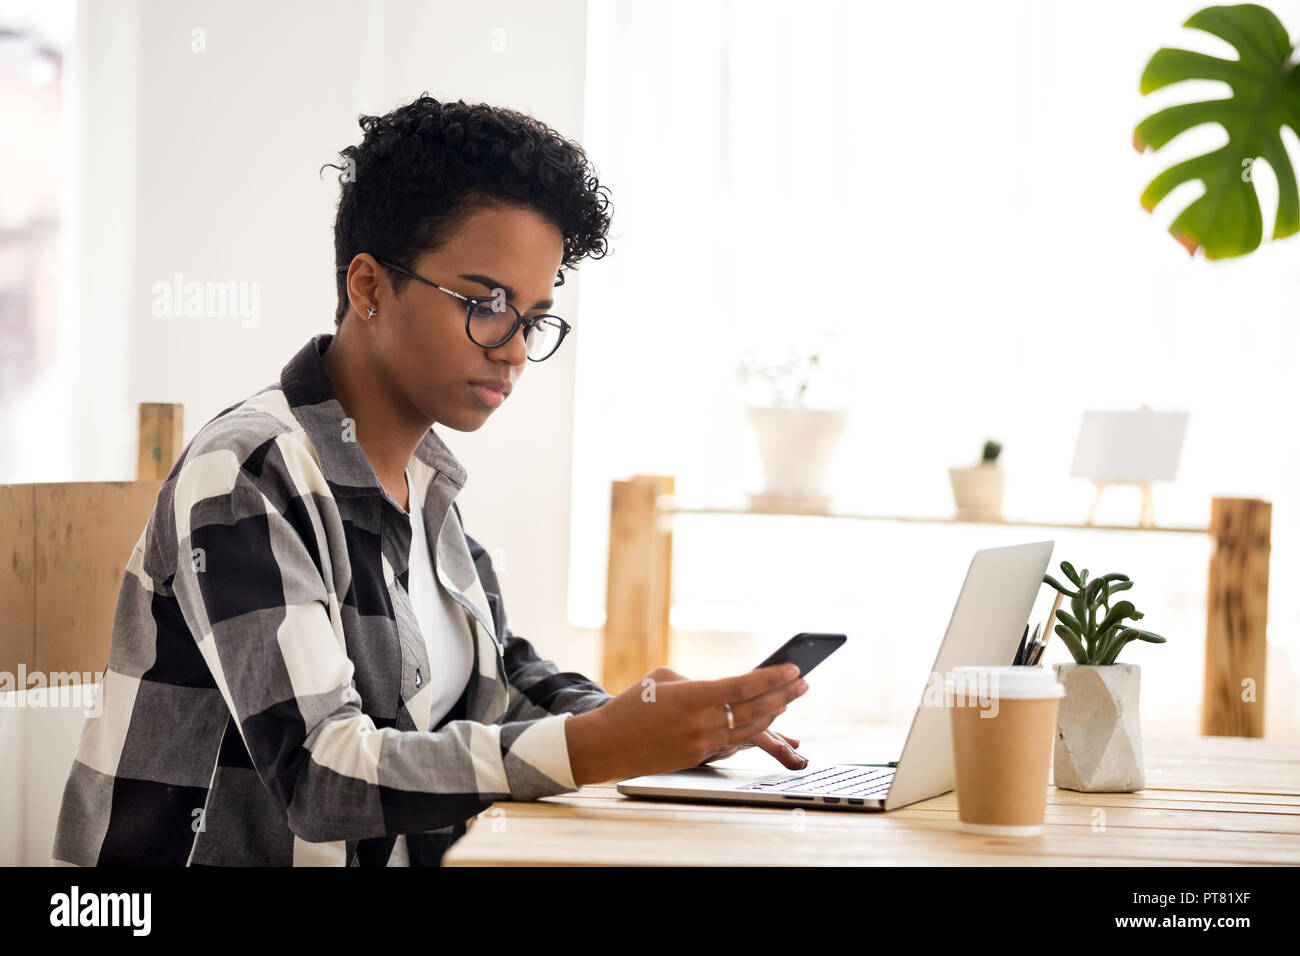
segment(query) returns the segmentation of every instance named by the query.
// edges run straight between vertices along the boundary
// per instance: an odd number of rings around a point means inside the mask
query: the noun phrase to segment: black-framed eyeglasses
[[[552,314],[524,317],[517,308],[500,296],[466,296],[446,288],[393,263],[382,260],[375,260],[384,266],[437,289],[466,303],[466,334],[473,343],[483,348],[497,348],[507,343],[519,329],[523,326],[527,359],[539,363],[553,355],[572,328],[565,320]],[[341,266],[336,271],[341,274],[347,272],[349,266]]]

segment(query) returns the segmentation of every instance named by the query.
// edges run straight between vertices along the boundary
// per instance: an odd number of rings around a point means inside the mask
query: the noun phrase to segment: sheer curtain
[[[1190,258],[1164,229],[1201,187],[1185,185],[1148,216],[1137,196],[1158,170],[1224,142],[1220,128],[1188,133],[1157,154],[1139,156],[1130,145],[1134,124],[1160,106],[1228,92],[1222,84],[1185,84],[1142,98],[1137,77],[1158,46],[1179,46],[1234,57],[1225,43],[1179,26],[1201,3],[916,3],[594,0],[590,5],[585,143],[615,201],[611,256],[584,270],[580,292],[570,611],[575,624],[602,624],[610,480],[641,472],[675,475],[681,499],[735,502],[760,479],[735,367],[751,346],[833,342],[818,402],[845,404],[852,418],[830,482],[840,504],[882,514],[951,515],[948,466],[975,463],[986,437],[1003,442],[1007,516],[1079,522],[1093,497],[1090,484],[1067,478],[1081,411],[1094,408],[1171,408],[1192,412],[1178,478],[1154,490],[1158,523],[1208,525],[1211,496],[1259,496],[1273,503],[1267,734],[1299,734],[1293,661],[1300,657],[1300,599],[1290,586],[1299,565],[1300,444],[1292,420],[1300,399],[1300,237],[1230,262]],[[679,517],[675,525],[674,665],[711,677],[747,669],[795,630],[843,630],[852,639],[800,706],[814,718],[906,721],[975,548],[1054,538],[1054,560],[1131,575],[1134,601],[1168,645],[1142,645],[1124,657],[1143,666],[1143,718],[1151,732],[1197,733],[1204,655],[1207,539],[1192,536],[827,521],[819,518]],[[1116,488],[1103,497],[1097,520],[1136,521],[1140,499]],[[1268,236],[1277,190],[1270,171],[1255,164]],[[1269,4],[1295,37],[1300,31],[1300,2]]]
[[[56,480],[65,474],[69,448],[59,430],[49,425],[65,419],[70,378],[61,359],[71,348],[65,325],[57,320],[67,307],[58,291],[61,251],[68,248],[65,198],[70,188],[58,158],[67,152],[69,85],[67,58],[75,28],[75,6],[72,0],[0,0],[0,104],[4,104],[0,129],[0,436],[0,483]]]

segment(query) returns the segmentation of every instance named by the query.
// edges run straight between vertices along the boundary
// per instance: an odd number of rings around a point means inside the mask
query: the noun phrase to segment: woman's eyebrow
[[[476,274],[461,274],[460,278],[480,283],[492,289],[501,289],[509,300],[514,301],[516,297],[514,290],[509,286],[487,276]],[[536,302],[529,310],[543,308],[549,308],[554,304],[554,300],[550,298]]]

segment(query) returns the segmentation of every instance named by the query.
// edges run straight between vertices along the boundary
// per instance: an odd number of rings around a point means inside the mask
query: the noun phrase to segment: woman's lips
[[[503,392],[479,384],[469,383],[469,388],[482,404],[490,408],[494,409],[500,406],[504,400],[505,396]]]

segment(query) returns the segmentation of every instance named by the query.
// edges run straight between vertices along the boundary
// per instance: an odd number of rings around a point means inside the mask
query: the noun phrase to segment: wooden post
[[[1209,570],[1205,679],[1201,729],[1204,735],[1264,737],[1267,602],[1271,535],[1271,503],[1256,499],[1213,498],[1212,502],[1211,533],[1214,547]]]
[[[668,664],[670,656],[671,626],[670,622],[672,573],[672,534],[673,516],[662,511],[659,507],[665,496],[671,497],[675,491],[675,481],[673,476],[656,476],[636,475],[633,479],[655,481],[657,488],[654,535],[658,564],[652,599],[654,603],[650,648],[650,668]]]
[[[138,435],[137,480],[165,479],[183,449],[183,404],[140,403],[138,407],[139,420]]]
[[[671,531],[659,509],[659,495],[674,493],[673,477],[638,475],[627,481],[614,481],[611,487],[610,536],[604,640],[603,687],[615,695],[641,679],[653,668],[668,663],[671,571]]]

